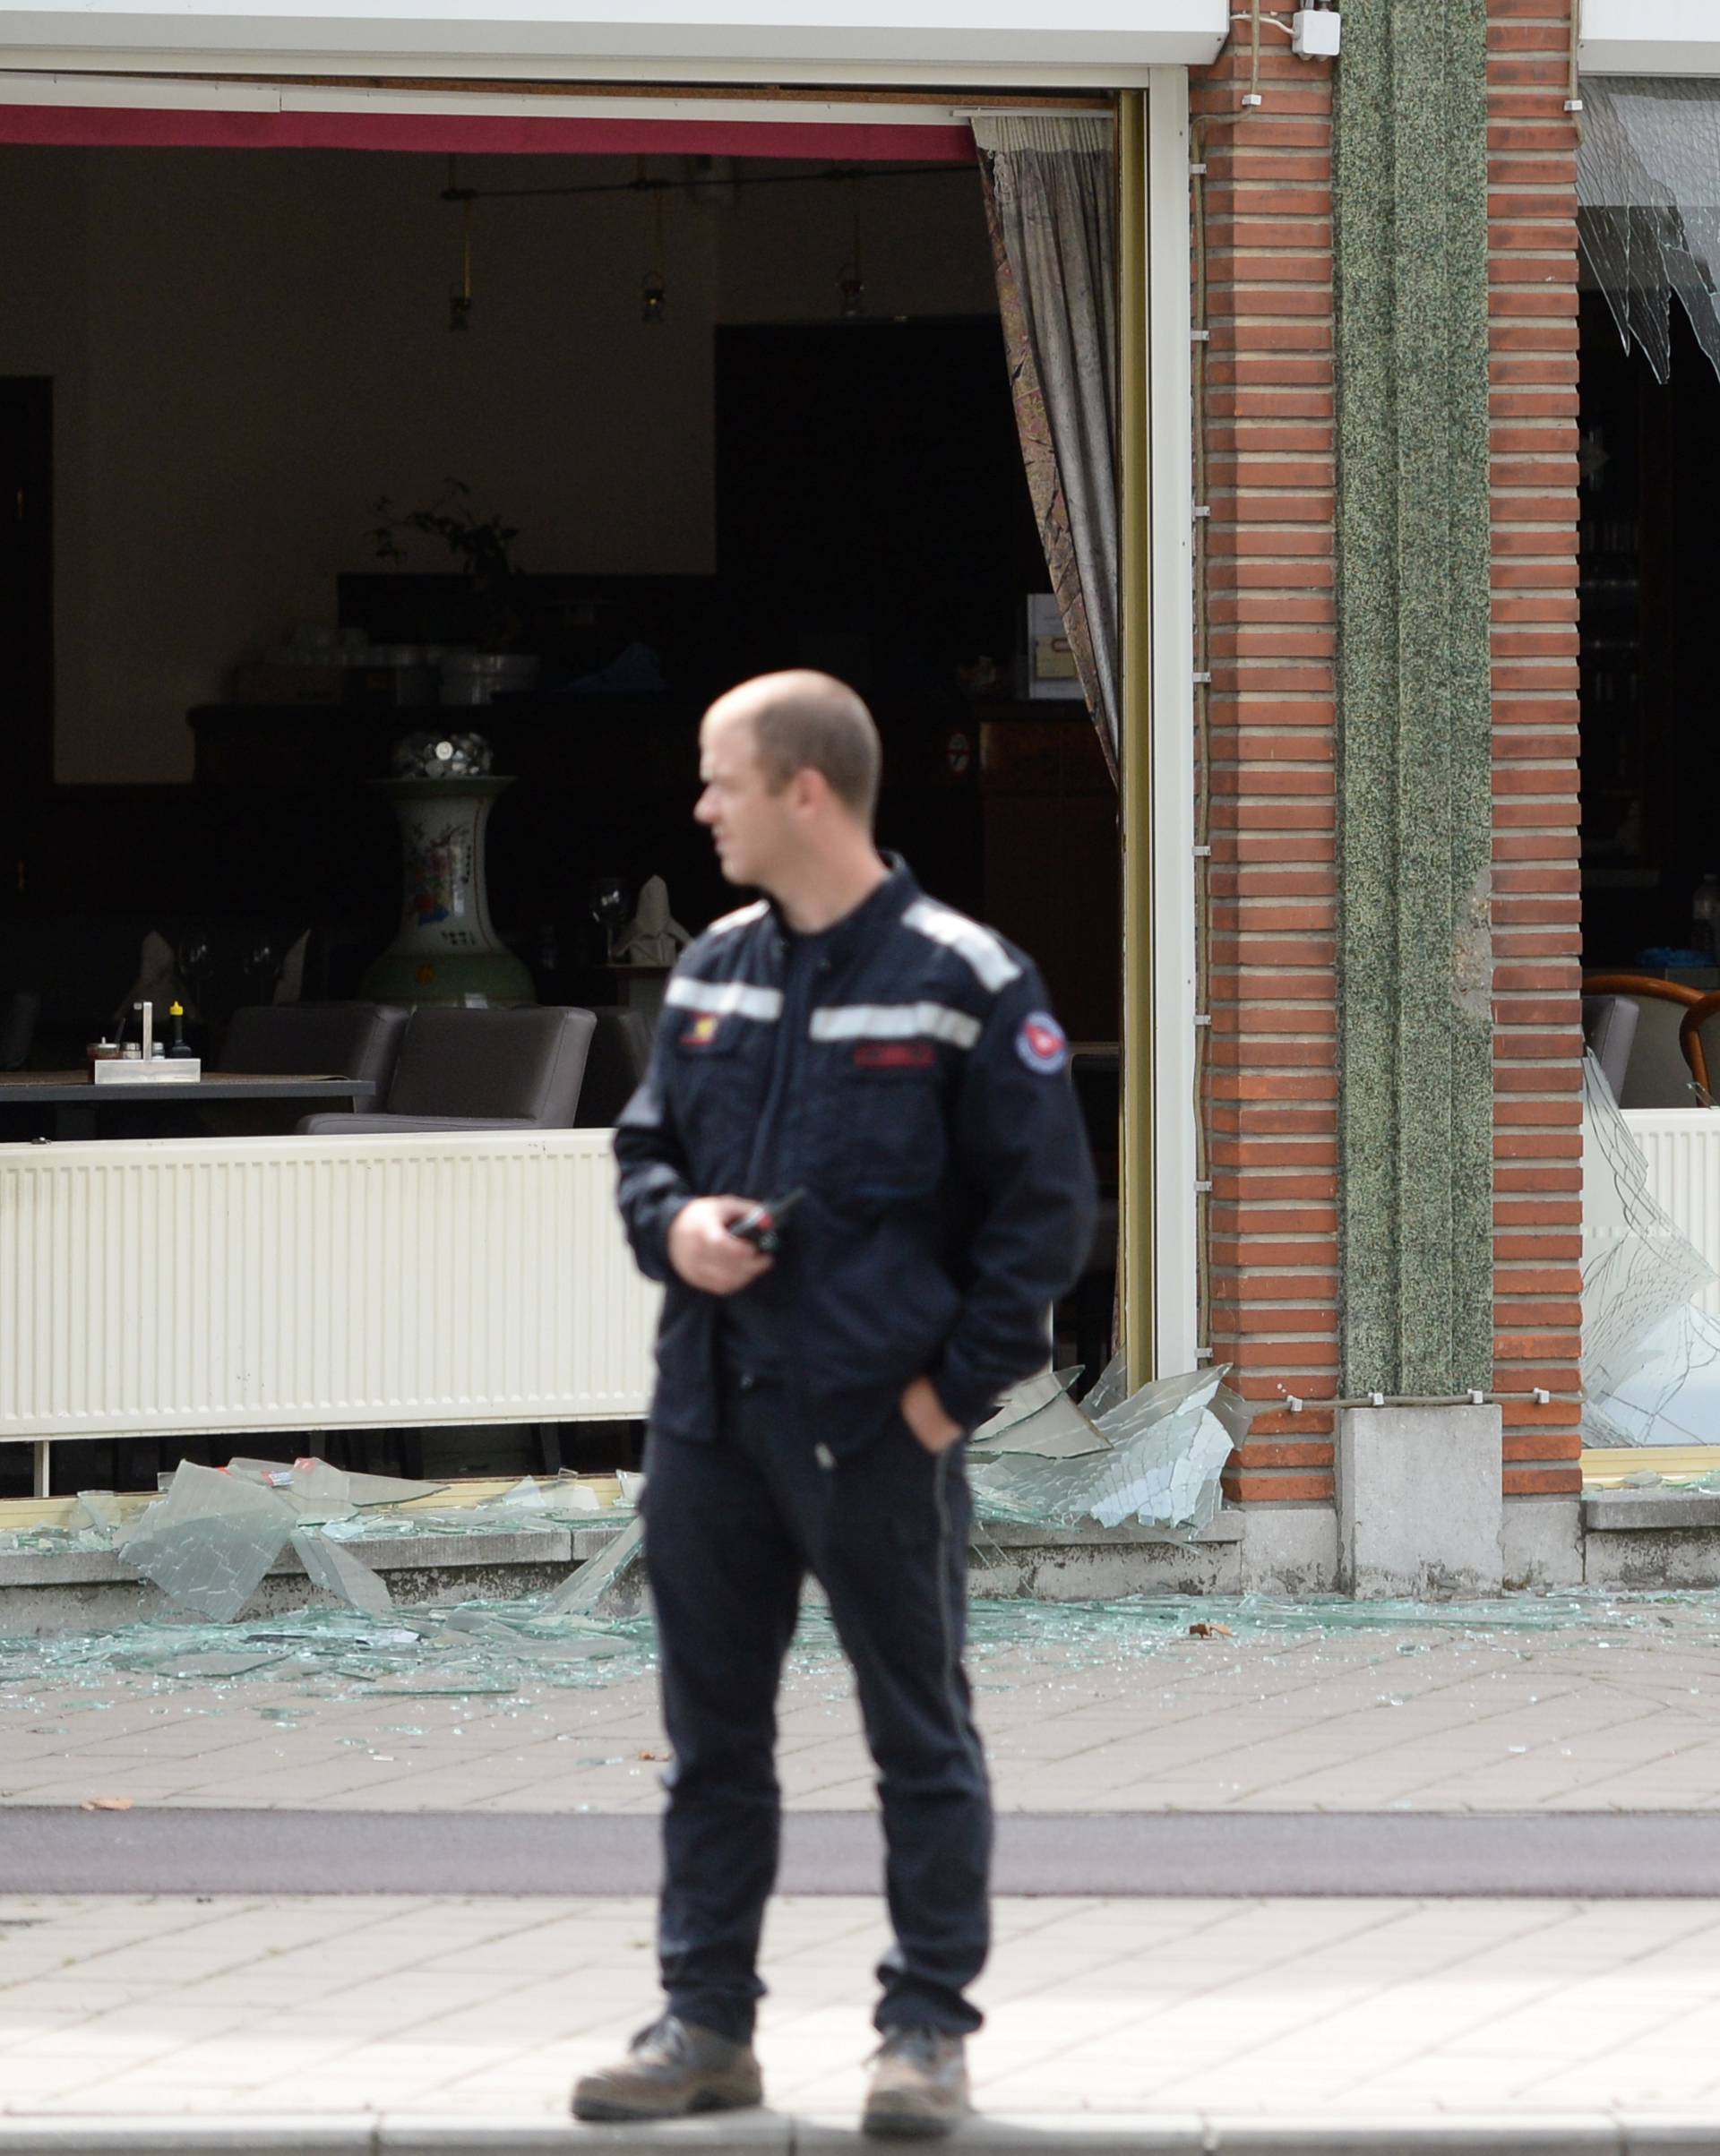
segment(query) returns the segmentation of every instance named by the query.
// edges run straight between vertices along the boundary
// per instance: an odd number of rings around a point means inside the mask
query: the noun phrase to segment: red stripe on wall
[[[975,158],[972,133],[964,125],[773,122],[483,114],[271,111],[12,105],[0,107],[0,143],[88,147],[185,147],[234,149],[317,149],[434,152],[586,154],[701,154],[821,160],[967,164]]]

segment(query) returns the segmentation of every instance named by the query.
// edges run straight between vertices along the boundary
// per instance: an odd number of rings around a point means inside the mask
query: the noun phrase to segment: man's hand
[[[899,1401],[900,1413],[918,1442],[931,1454],[941,1454],[959,1440],[963,1434],[962,1427],[949,1418],[930,1379],[923,1375],[909,1382]]]
[[[692,1288],[715,1295],[730,1295],[747,1286],[771,1267],[773,1260],[728,1232],[727,1224],[748,1212],[752,1201],[733,1196],[721,1195],[695,1198],[683,1207],[671,1223],[666,1239],[669,1258],[678,1275]]]

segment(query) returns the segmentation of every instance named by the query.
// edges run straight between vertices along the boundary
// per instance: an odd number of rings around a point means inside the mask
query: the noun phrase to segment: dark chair
[[[1720,1016],[1720,992],[1709,992],[1687,1009],[1680,1026],[1679,1046],[1689,1064],[1698,1090],[1697,1100],[1704,1106],[1713,1105],[1716,1073],[1720,1071],[1720,1056],[1709,1052],[1720,1046],[1720,1042],[1707,1037],[1707,1030]]]
[[[31,990],[15,990],[0,1000],[0,1070],[17,1070],[26,1068],[42,1005],[41,995]]]
[[[262,1004],[242,1007],[234,1013],[213,1069],[226,1073],[305,1076],[341,1076],[374,1082],[379,1102],[388,1097],[409,1013],[400,1006],[357,1002]]]
[[[1698,1071],[1690,1044],[1681,1037],[1685,1015],[1703,1000],[1701,991],[1656,976],[1628,972],[1590,974],[1581,982],[1584,997],[1622,996],[1636,1003],[1639,1013],[1622,1084],[1613,1090],[1621,1109],[1690,1107],[1701,1104],[1691,1085],[1706,1074]]]
[[[642,1012],[629,1006],[594,1006],[591,1012],[596,1023],[575,1121],[581,1128],[612,1128],[649,1069],[652,1041],[650,1026]]]
[[[1597,994],[1582,997],[1582,1023],[1586,1045],[1595,1055],[1616,1103],[1621,1096],[1640,1017],[1640,1005],[1630,996]]]
[[[408,1023],[384,1112],[315,1114],[298,1124],[300,1134],[352,1136],[445,1130],[573,1128],[595,1021],[588,1009],[555,1007],[490,1009],[431,1006],[414,1010]]]

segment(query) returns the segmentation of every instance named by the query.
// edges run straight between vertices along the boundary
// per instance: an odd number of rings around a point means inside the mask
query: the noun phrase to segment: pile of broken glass
[[[368,1618],[382,1619],[394,1607],[389,1585],[359,1547],[399,1536],[610,1525],[620,1530],[538,1607],[537,1615],[577,1630],[632,1617],[643,1600],[641,1529],[633,1514],[641,1477],[619,1475],[620,1499],[606,1506],[590,1482],[573,1477],[524,1482],[479,1504],[436,1509],[437,1485],[345,1471],[314,1457],[288,1464],[236,1456],[222,1470],[183,1461],[159,1498],[142,1506],[103,1490],[82,1493],[77,1524],[0,1536],[14,1550],[107,1550],[177,1607],[209,1623],[232,1622],[290,1550],[315,1590]],[[1079,1371],[1047,1371],[1018,1386],[970,1443],[971,1478],[980,1521],[1056,1530],[1148,1528],[1175,1538],[1198,1536],[1219,1510],[1221,1471],[1253,1412],[1223,1385],[1224,1365],[1128,1391],[1119,1359],[1078,1405],[1068,1389]]]
[[[431,1504],[444,1486],[343,1470],[315,1457],[284,1463],[235,1456],[223,1470],[182,1461],[160,1496],[141,1507],[99,1490],[79,1493],[79,1519],[68,1527],[31,1528],[0,1538],[0,1544],[34,1551],[107,1550],[179,1607],[211,1623],[232,1621],[290,1547],[312,1585],[339,1603],[376,1618],[393,1607],[389,1585],[352,1545],[408,1535],[471,1533],[612,1524],[621,1527],[609,1546],[545,1605],[546,1614],[585,1614],[609,1586],[640,1540],[632,1506],[641,1477],[623,1472],[616,1479],[621,1495],[606,1507],[591,1485],[573,1477],[523,1482],[482,1504],[437,1510]]]
[[[968,1447],[976,1515],[982,1522],[1063,1530],[1140,1528],[1178,1539],[1192,1539],[1210,1525],[1220,1508],[1222,1472],[1234,1447],[1242,1444],[1256,1410],[1223,1383],[1229,1365],[1218,1365],[1128,1390],[1123,1357],[1117,1356],[1079,1404],[1070,1393],[1079,1370],[1049,1370],[1014,1387],[992,1421],[976,1432]]]

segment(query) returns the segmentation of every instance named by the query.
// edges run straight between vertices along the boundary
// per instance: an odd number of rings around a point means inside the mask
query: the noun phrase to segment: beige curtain
[[[974,120],[1019,439],[1050,576],[1084,693],[1114,777],[1116,774],[1119,704],[1116,176],[1113,124],[1107,117],[1009,115]]]

